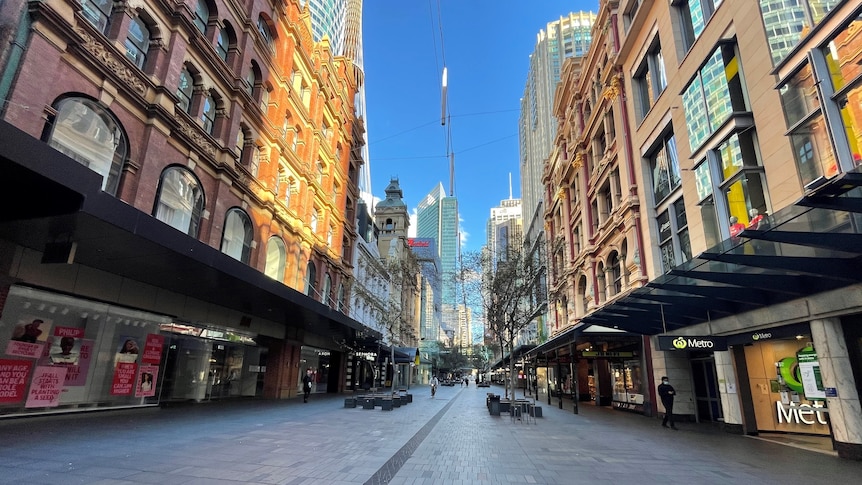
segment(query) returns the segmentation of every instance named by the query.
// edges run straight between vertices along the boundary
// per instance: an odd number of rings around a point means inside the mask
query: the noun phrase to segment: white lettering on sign
[[[777,419],[779,424],[783,423],[811,425],[818,424],[826,425],[827,423],[822,413],[828,412],[821,403],[817,402],[814,405],[804,404],[797,405],[793,402],[788,406],[783,405],[781,401],[776,401]]]

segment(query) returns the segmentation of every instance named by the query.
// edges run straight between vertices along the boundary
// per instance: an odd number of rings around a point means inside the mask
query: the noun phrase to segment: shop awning
[[[843,288],[862,282],[862,176],[859,171],[841,174],[812,191],[796,203],[769,217],[769,230],[744,230],[739,238],[726,240],[614,302],[584,317],[576,328],[595,325],[649,335],[675,331],[685,327],[827,291]]]
[[[419,349],[414,347],[395,347],[395,362],[398,364],[407,364],[412,363],[416,365],[420,365],[420,358]]]
[[[206,244],[182,233],[101,190],[101,176],[5,122],[0,121],[0,207],[0,239],[45,253],[48,243],[76,242],[75,262],[87,267],[167,290],[185,296],[233,310],[244,316],[283,323],[290,338],[299,338],[303,333],[315,334],[332,343],[332,347],[365,345],[381,338],[379,333],[309,297],[266,276],[262,273]],[[238,316],[237,327],[244,326]]]

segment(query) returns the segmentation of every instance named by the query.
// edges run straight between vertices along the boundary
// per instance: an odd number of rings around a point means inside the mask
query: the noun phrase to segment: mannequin
[[[764,216],[759,213],[758,209],[753,208],[749,210],[749,216],[750,220],[747,229],[753,229],[755,230],[762,229],[761,225],[763,224],[763,220]]]

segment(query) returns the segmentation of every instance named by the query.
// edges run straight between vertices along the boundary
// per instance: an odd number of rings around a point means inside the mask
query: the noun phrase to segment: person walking
[[[311,368],[308,368],[305,376],[302,377],[302,383],[304,398],[304,402],[307,403],[312,389],[313,377],[313,372]]]
[[[670,428],[676,430],[673,417],[673,408],[675,393],[675,389],[669,384],[669,380],[667,376],[663,376],[662,381],[657,390],[660,398],[665,409],[665,414],[662,423],[663,427],[668,428],[668,423],[670,424]]]
[[[439,385],[439,381],[437,377],[436,376],[431,379],[429,383],[431,387],[431,396],[433,399],[436,393],[437,386]]]

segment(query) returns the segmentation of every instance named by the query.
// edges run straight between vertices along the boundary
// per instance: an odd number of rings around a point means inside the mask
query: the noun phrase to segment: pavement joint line
[[[398,472],[446,413],[460,396],[459,392],[455,397],[450,399],[449,402],[412,437],[385,463],[363,484],[365,485],[383,485],[388,483]]]

